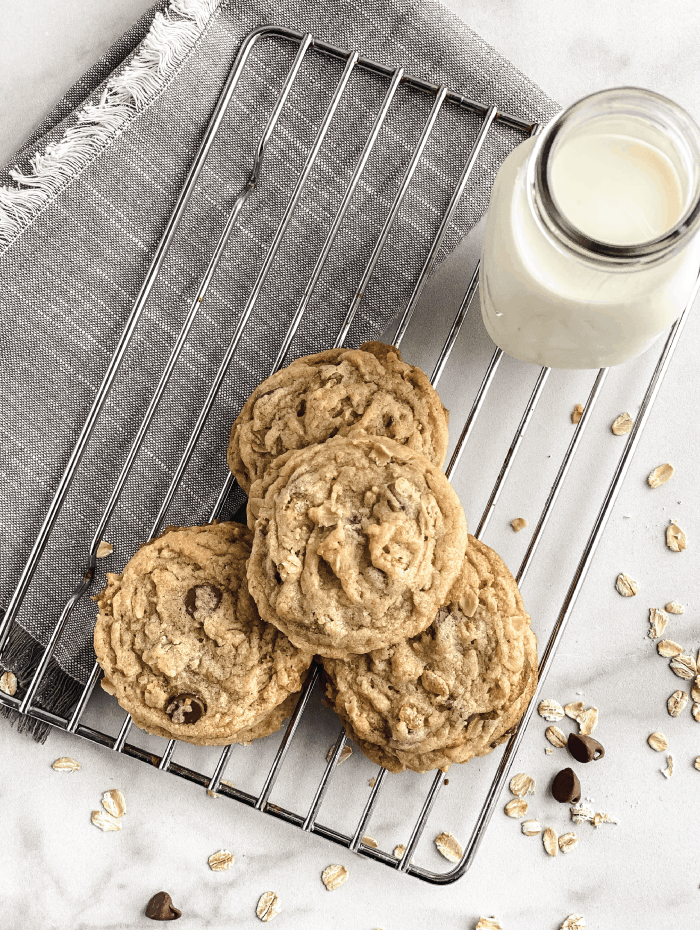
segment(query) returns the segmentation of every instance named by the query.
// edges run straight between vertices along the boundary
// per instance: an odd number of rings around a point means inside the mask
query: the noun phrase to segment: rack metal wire
[[[442,771],[433,776],[401,858],[362,842],[387,781],[387,771],[379,769],[355,829],[349,834],[319,823],[317,819],[345,744],[345,733],[341,730],[305,814],[270,803],[270,796],[285,763],[320,673],[314,666],[258,794],[241,791],[222,780],[234,747],[224,747],[210,775],[172,761],[176,742],[170,740],[160,757],[127,742],[132,722],[127,715],[116,738],[84,723],[83,718],[101,671],[96,663],[70,717],[59,716],[37,705],[37,695],[54,651],[72,611],[91,586],[95,572],[97,550],[183,350],[200,307],[245,204],[261,181],[265,152],[306,55],[313,52],[341,60],[345,65],[304,165],[152,527],[151,537],[160,531],[262,289],[352,75],[359,69],[386,83],[384,97],[294,316],[281,344],[272,371],[282,367],[401,84],[433,98],[433,105],[333,345],[343,346],[378,261],[395,224],[439,114],[447,104],[481,119],[480,127],[395,330],[394,344],[402,343],[449,226],[460,203],[487,136],[496,122],[518,130],[523,139],[539,127],[443,86],[439,86],[314,38],[282,27],[260,27],[248,35],[231,70],[144,281],[0,625],[0,652],[6,643],[51,535],[169,248],[179,226],[224,117],[255,46],[260,42],[289,43],[298,50],[261,136],[247,183],[232,207],[95,532],[82,576],[64,607],[29,684],[19,698],[0,692],[0,702],[53,726],[139,760],[328,839],[366,857],[434,884],[449,884],[464,875],[474,859],[537,700],[537,694],[504,749],[460,862],[450,872],[438,873],[411,861],[444,781]],[[540,662],[540,682],[548,671],[683,328],[687,310],[670,331],[564,599]],[[606,378],[606,370],[599,371],[552,484],[515,579],[521,584],[533,559]],[[483,536],[546,384],[550,371],[544,367],[539,373],[474,534]],[[447,477],[454,476],[503,356],[496,349],[489,362],[446,470]],[[432,372],[432,384],[439,383],[478,289],[478,267],[468,285]],[[229,475],[221,489],[209,519],[220,515],[234,483]]]

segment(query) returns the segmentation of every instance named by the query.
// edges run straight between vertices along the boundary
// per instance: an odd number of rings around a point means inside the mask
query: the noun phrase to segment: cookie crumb
[[[527,526],[527,521],[523,518],[519,517],[512,520],[511,524],[513,531],[517,533],[523,529]]]
[[[572,424],[578,424],[580,421],[584,411],[584,408],[582,404],[578,403],[575,406],[571,414],[571,420]]]
[[[378,842],[372,837],[368,835],[364,835],[362,838],[362,844],[370,848],[374,849],[378,848]]]
[[[503,930],[502,926],[496,918],[492,916],[493,917],[480,917],[475,927],[475,930]]]
[[[101,559],[113,554],[114,548],[112,544],[105,540],[102,540],[99,544],[96,553],[96,558]]]
[[[561,925],[560,930],[585,930],[586,924],[583,915],[570,914]]]
[[[349,745],[345,745],[342,750],[336,764],[339,765],[348,759],[352,754],[352,749]],[[333,745],[328,751],[326,757],[326,761],[330,762],[333,752],[335,747]]]
[[[397,844],[393,850],[393,854],[395,858],[400,859],[402,858],[406,850],[406,846],[403,844]]]

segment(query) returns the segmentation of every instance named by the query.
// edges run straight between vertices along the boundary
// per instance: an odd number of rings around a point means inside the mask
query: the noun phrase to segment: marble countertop
[[[577,769],[592,808],[616,816],[618,824],[572,826],[566,809],[547,795],[548,781],[566,762],[564,749],[545,754],[544,721],[533,716],[512,771],[529,773],[538,781],[530,812],[559,833],[574,829],[581,838],[574,852],[549,859],[539,838],[527,838],[501,810],[511,794],[504,792],[471,871],[455,885],[433,888],[226,799],[210,797],[200,788],[74,737],[56,733],[39,746],[3,724],[0,728],[1,893],[3,929],[151,927],[142,910],[153,893],[166,889],[183,912],[181,928],[256,927],[255,904],[263,891],[276,891],[283,907],[274,926],[291,930],[320,926],[366,930],[418,930],[453,927],[473,930],[479,916],[496,915],[505,930],[556,930],[569,913],[583,914],[590,930],[663,930],[695,926],[700,898],[700,835],[695,818],[700,775],[692,763],[700,753],[700,727],[687,710],[675,720],[665,710],[669,693],[682,686],[646,636],[648,609],[678,599],[687,610],[671,620],[666,634],[694,653],[700,644],[700,584],[696,551],[700,506],[696,485],[699,315],[696,307],[687,324],[541,695],[565,702],[581,700],[600,709],[597,736],[606,747],[605,760]],[[700,121],[700,73],[697,69],[693,17],[685,0],[666,0],[662,11],[653,0],[593,1],[575,10],[555,0],[449,0],[452,9],[563,105],[602,87],[627,84],[649,87],[675,99]],[[66,89],[149,4],[146,0],[5,0],[0,47],[0,164],[6,160]],[[580,552],[583,520],[597,494],[591,474],[619,448],[607,427],[620,411],[636,412],[647,365],[633,371],[625,366],[612,372],[590,429],[599,436],[569,475],[570,491],[552,538],[570,540],[572,553]],[[523,469],[510,480],[487,538],[513,565],[524,549],[504,519],[528,514],[528,473],[565,427],[573,403],[585,400],[583,376],[554,373],[555,395],[542,409],[519,456]],[[465,771],[451,772],[419,850],[421,863],[440,871],[447,865],[431,847],[433,836],[446,829],[461,837],[472,802]],[[379,815],[368,830],[384,843],[406,841],[397,824],[404,796],[413,804],[419,796],[411,775],[389,792],[389,815]],[[104,790],[122,788],[129,804],[121,833],[101,833],[89,823]],[[342,820],[351,786],[364,785],[375,770],[356,753],[339,770],[330,807]],[[468,242],[437,278],[423,303],[450,303],[454,281],[477,246]],[[558,579],[530,577],[522,590],[532,615],[551,622],[553,606],[547,597]],[[315,771],[338,731],[325,717],[298,762],[298,772]],[[664,546],[663,530],[673,516],[688,532],[689,550],[675,555]],[[351,875],[342,889],[327,893],[319,876],[329,863],[344,863]],[[674,761],[673,778],[662,776],[667,757],[648,748],[647,736],[657,729],[667,734]],[[677,471],[670,484],[652,492],[644,482],[652,467],[671,460]],[[640,581],[639,596],[623,601],[612,586],[619,570]],[[232,850],[236,862],[228,872],[211,872],[206,859],[221,847]],[[60,755],[80,760],[80,772],[53,772],[50,764]],[[256,774],[234,760],[226,778],[255,781]],[[410,361],[420,361],[420,338],[413,336],[405,352]],[[447,384],[448,406],[459,403],[455,387]],[[504,377],[513,381],[520,370],[505,363]],[[476,766],[477,781],[490,769]]]

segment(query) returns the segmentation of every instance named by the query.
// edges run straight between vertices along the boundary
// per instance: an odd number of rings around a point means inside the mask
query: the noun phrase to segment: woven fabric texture
[[[483,41],[437,3],[390,0],[330,0],[326,3],[235,1],[214,6],[185,56],[162,69],[156,90],[144,98],[118,134],[66,182],[0,255],[2,442],[0,446],[2,559],[0,603],[6,606],[99,385],[243,37],[260,24],[283,24],[458,90],[471,98],[527,119],[547,121],[559,108]],[[20,627],[44,644],[85,566],[91,538],[230,208],[246,182],[262,130],[297,49],[291,43],[264,39],[256,45],[98,424],[19,614]],[[104,571],[119,571],[141,541],[145,540],[218,366],[238,320],[342,70],[342,62],[309,51],[270,144],[259,188],[247,203],[105,535],[115,554],[99,562],[93,592],[104,583]],[[344,97],[167,518],[169,524],[205,522],[227,474],[225,452],[230,425],[251,390],[269,373],[389,83],[386,79],[357,70]],[[434,100],[401,86],[289,354],[289,359],[332,345]],[[480,125],[479,116],[449,105],[441,113],[390,238],[380,258],[346,343],[353,346],[380,333],[406,300]],[[110,72],[148,31],[146,16],[64,99],[39,133],[17,155],[20,169],[76,123],[75,107],[83,100],[97,102]],[[524,135],[501,124],[490,133],[442,251],[448,252],[485,212],[492,182],[502,158]],[[71,679],[85,681],[93,665],[94,603],[86,596],[70,616],[54,657]],[[233,492],[226,514],[234,513],[243,496]]]

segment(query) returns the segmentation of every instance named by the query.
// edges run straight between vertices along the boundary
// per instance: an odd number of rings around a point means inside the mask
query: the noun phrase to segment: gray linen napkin
[[[260,24],[283,24],[464,92],[467,96],[529,120],[548,120],[559,107],[443,7],[426,0],[330,0],[309,6],[306,1],[172,0],[156,4],[72,90],[0,177],[0,318],[3,330],[0,390],[3,406],[0,604],[6,605],[85,418],[242,39]],[[231,205],[247,179],[259,135],[296,50],[285,43],[265,42],[256,47],[109,398],[31,586],[0,664],[26,681],[86,561],[90,540]],[[93,590],[100,590],[106,570],[119,571],[148,532],[343,67],[339,62],[309,53],[266,156],[261,186],[245,209],[106,533],[115,553],[99,564]],[[225,448],[231,423],[248,394],[269,372],[387,86],[387,82],[356,72],[308,185],[166,522],[192,524],[206,520],[226,475]],[[401,87],[331,257],[293,344],[289,359],[331,346],[433,100]],[[346,343],[354,345],[379,334],[405,301],[479,126],[479,119],[441,117]],[[86,596],[74,611],[57,648],[38,703],[65,714],[93,665],[94,605]],[[495,171],[518,135],[501,124],[490,135],[442,250],[447,253],[484,213]],[[232,515],[243,499],[240,491],[232,494],[225,515]],[[41,738],[46,728],[29,727]]]

